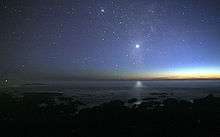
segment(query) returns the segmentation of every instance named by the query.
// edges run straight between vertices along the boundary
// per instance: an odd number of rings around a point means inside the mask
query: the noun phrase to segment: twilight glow
[[[220,77],[220,68],[187,68],[183,69],[178,69],[170,71],[162,71],[154,72],[156,71],[149,72],[145,71],[147,72],[134,73],[130,75],[131,76],[126,78],[129,79],[139,79],[143,80],[154,79],[219,79]]]
[[[167,76],[168,78],[181,79],[194,79],[198,78],[211,79],[220,78],[220,69],[218,68],[194,68],[190,69],[183,69],[176,71],[172,72],[168,72],[168,73],[164,75]]]

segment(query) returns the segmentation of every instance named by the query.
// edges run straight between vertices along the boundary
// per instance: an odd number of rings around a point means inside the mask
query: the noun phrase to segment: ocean
[[[211,94],[215,96],[220,96],[220,80],[160,80],[154,81],[91,81],[69,82],[56,82],[43,85],[35,85],[21,86],[16,88],[16,91],[20,93],[25,92],[63,92],[65,96],[70,96],[78,100],[87,105],[91,106],[98,105],[102,103],[107,102],[114,100],[121,100],[125,102],[129,99],[136,98],[140,101],[151,99],[162,100],[168,98],[175,98],[181,100],[181,99],[188,100],[192,100],[196,98],[201,98]]]

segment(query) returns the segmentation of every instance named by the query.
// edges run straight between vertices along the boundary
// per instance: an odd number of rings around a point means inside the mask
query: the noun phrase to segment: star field
[[[189,1],[169,0],[86,0],[76,0],[72,1],[62,0],[42,0],[34,1],[22,0],[18,1],[14,0],[2,0],[0,4],[0,40],[1,44],[0,51],[0,75],[3,80],[11,81],[62,80],[113,79],[144,79],[158,77],[172,77],[171,73],[176,73],[182,70],[207,70],[205,73],[213,72],[220,73],[220,48],[219,44],[220,40],[220,0],[193,0]],[[169,72],[169,76],[163,74]]]

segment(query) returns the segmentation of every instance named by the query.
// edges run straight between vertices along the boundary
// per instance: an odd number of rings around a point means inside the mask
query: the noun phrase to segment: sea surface
[[[103,81],[69,82],[57,82],[51,83],[44,85],[32,85],[20,86],[16,88],[16,91],[21,93],[24,92],[63,92],[65,96],[71,96],[87,105],[91,106],[96,105],[113,100],[121,100],[126,102],[127,100],[132,98],[136,98],[140,101],[151,99],[162,100],[168,98],[176,98],[180,100],[182,99],[187,100],[192,100],[196,98],[201,98],[211,94],[215,96],[220,96],[220,80],[164,80],[158,81]]]

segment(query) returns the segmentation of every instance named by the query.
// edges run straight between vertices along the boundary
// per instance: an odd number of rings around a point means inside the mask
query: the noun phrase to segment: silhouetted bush
[[[137,98],[131,98],[130,100],[129,98],[127,102],[130,103],[134,103],[138,101]]]
[[[133,107],[125,106],[124,102],[118,100],[112,101],[93,107],[79,110],[79,105],[83,104],[71,97],[65,97],[62,95],[50,97],[44,94],[33,97],[27,98],[24,96],[18,96],[10,92],[0,92],[0,113],[1,134],[5,136],[12,136],[14,137],[19,136],[26,137],[44,136],[46,137],[51,136],[56,137],[60,136],[64,137],[68,137],[72,136],[77,137],[111,137],[115,136],[126,137],[130,136],[137,137],[143,137],[147,136],[152,137],[212,137],[216,137],[220,136],[220,98],[210,95],[201,99],[196,99],[192,102],[182,100],[178,100],[174,98],[168,98],[164,101],[146,100],[139,105],[134,105]],[[131,99],[127,102],[132,103],[137,102],[137,99]]]

